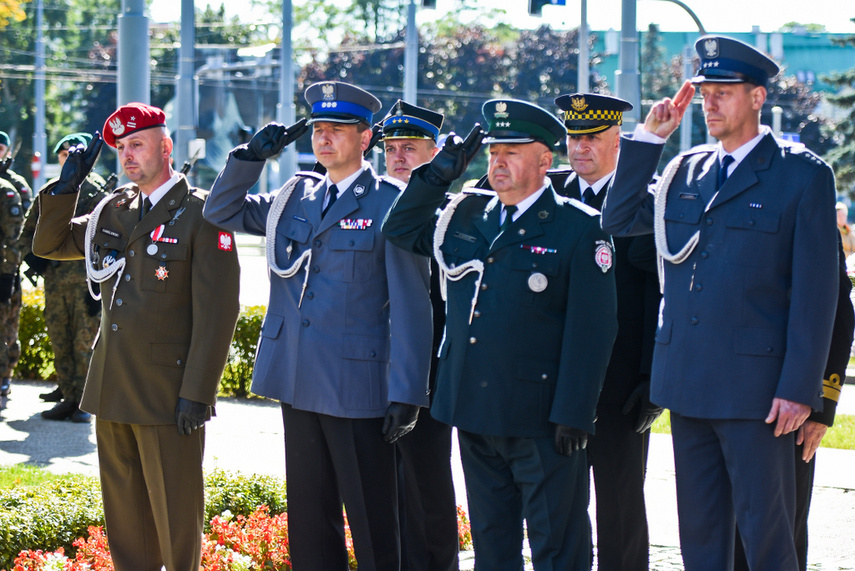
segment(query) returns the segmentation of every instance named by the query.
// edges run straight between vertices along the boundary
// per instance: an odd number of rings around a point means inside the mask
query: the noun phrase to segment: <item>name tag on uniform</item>
[[[682,199],[694,200],[698,199],[698,193],[682,192],[679,194],[679,198]]]

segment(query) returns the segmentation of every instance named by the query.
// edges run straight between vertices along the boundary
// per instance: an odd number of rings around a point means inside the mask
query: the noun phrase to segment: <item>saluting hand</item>
[[[272,121],[255,134],[247,144],[236,147],[231,153],[240,160],[249,161],[264,161],[279,154],[283,149],[303,135],[308,130],[307,121],[304,117],[289,127]]]
[[[462,175],[471,161],[479,150],[485,135],[480,124],[476,123],[466,138],[462,139],[453,132],[449,134],[442,148],[431,161],[424,172],[425,181],[434,186],[447,186]]]
[[[666,138],[678,128],[686,110],[691,103],[695,90],[691,82],[685,81],[673,99],[667,97],[653,105],[645,120],[644,126],[645,130],[662,138]]]
[[[96,131],[88,146],[78,145],[69,149],[67,158],[62,168],[58,182],[52,191],[53,194],[69,194],[78,192],[81,185],[91,171],[98,159],[103,143],[100,132]]]

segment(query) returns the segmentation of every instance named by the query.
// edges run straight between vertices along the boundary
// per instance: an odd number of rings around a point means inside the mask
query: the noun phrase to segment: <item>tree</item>
[[[837,184],[838,192],[849,196],[855,196],[855,150],[855,68],[828,76],[824,79],[838,89],[837,94],[827,98],[829,102],[841,108],[849,110],[846,116],[832,127],[831,131],[833,141],[837,144],[835,148],[826,153],[825,157],[834,170]],[[855,36],[849,36],[845,38],[831,40],[838,45],[855,45]]]
[[[14,0],[0,0],[0,30],[2,30],[12,22],[19,22],[25,19],[26,15],[24,11],[21,7],[21,2]]]

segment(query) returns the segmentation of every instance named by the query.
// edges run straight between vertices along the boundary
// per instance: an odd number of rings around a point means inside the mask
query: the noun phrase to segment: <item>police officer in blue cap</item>
[[[339,571],[348,567],[341,502],[346,509],[360,570],[398,571],[400,567],[395,441],[414,427],[420,406],[426,406],[431,340],[431,309],[428,294],[428,261],[388,243],[380,231],[382,220],[401,188],[400,184],[378,176],[362,156],[371,143],[373,116],[382,106],[372,94],[346,83],[326,81],[313,84],[304,92],[312,114],[289,128],[272,122],[232,152],[206,203],[205,216],[213,223],[236,231],[265,236],[271,280],[270,300],[261,335],[252,388],[254,393],[281,401],[286,438],[290,554],[295,570]],[[312,149],[325,174],[299,172],[273,194],[247,195],[269,159],[308,130],[311,127]]]
[[[738,524],[751,570],[796,570],[798,566],[793,534],[795,502],[794,442],[816,438],[803,424],[812,410],[822,408],[823,378],[838,295],[838,249],[836,232],[834,175],[828,165],[802,146],[777,140],[760,121],[768,80],[779,72],[777,63],[750,45],[722,36],[704,36],[695,43],[700,60],[699,74],[672,98],[657,102],[632,138],[624,138],[615,178],[603,210],[603,228],[617,236],[653,232],[664,271],[664,297],[659,319],[651,382],[651,400],[671,411],[682,553],[686,570],[733,568],[734,526]],[[696,90],[692,84],[698,84],[708,131],[719,143],[696,147],[674,159],[666,169],[653,198],[646,186],[656,168],[665,138],[675,131]]]
[[[546,175],[553,161],[553,148],[566,132],[558,118],[538,106],[508,98],[485,102],[482,112],[489,126],[484,140],[489,146],[489,182],[494,191],[461,192],[437,215],[451,182],[461,175],[480,147],[483,135],[478,125],[464,141],[452,134],[431,162],[416,169],[406,190],[397,198],[382,228],[392,242],[423,255],[434,255],[442,274],[446,296],[446,325],[431,413],[436,419],[457,427],[467,488],[477,569],[496,571],[522,570],[523,519],[527,524],[532,563],[536,570],[589,570],[592,563],[591,531],[587,510],[588,493],[587,438],[594,430],[595,410],[616,331],[613,251],[610,238],[600,229],[598,211],[558,195]]]

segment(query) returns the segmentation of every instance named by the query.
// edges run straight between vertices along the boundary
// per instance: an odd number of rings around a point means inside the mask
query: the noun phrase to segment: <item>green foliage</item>
[[[7,485],[0,478],[0,569],[11,569],[15,556],[24,549],[40,549],[52,551],[62,546],[68,555],[74,552],[72,544],[75,539],[87,536],[87,526],[105,526],[99,479],[76,475],[59,477],[35,486]],[[286,488],[284,480],[264,475],[245,475],[215,470],[205,477],[205,525],[208,532],[212,517],[228,511],[234,516],[248,516],[260,505],[267,505],[271,514],[283,513],[286,509]],[[0,474],[20,472],[20,467],[0,468]]]
[[[19,337],[21,345],[21,355],[14,373],[17,378],[30,379],[50,379],[54,374],[54,353],[48,336],[43,314],[44,310],[44,293],[42,289],[24,289],[19,330]]]
[[[257,345],[266,308],[262,306],[245,306],[240,313],[220,387],[220,394],[226,396],[247,397],[250,393],[250,387]]]
[[[33,465],[25,464],[19,464],[10,466],[0,466],[0,489],[16,487],[24,487],[41,485],[54,480],[63,478],[63,477]]]
[[[822,441],[822,447],[835,448],[849,450],[855,450],[855,415],[850,415],[840,414],[835,416],[834,425],[828,429],[825,436]]]

